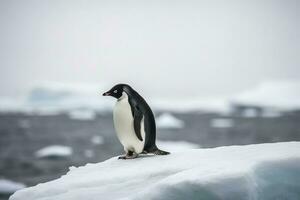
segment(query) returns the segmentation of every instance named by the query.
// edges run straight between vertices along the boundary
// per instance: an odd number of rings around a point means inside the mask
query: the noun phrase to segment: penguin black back
[[[142,116],[144,116],[144,127],[146,134],[145,140],[144,151],[148,152],[152,152],[158,149],[155,143],[156,139],[156,127],[154,115],[150,107],[142,96],[141,96],[133,89],[128,85],[124,86],[125,93],[126,91],[129,97],[129,102],[131,106],[133,116],[137,115],[136,111],[137,112],[141,112]],[[140,127],[135,127],[135,129],[139,130]],[[139,125],[134,125],[137,126]]]

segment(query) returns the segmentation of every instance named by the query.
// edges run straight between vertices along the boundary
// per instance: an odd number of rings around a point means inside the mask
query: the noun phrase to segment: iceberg
[[[160,115],[156,120],[156,124],[158,128],[164,128],[168,129],[167,128],[171,129],[182,128],[184,127],[184,123],[183,121],[178,119],[172,115],[168,113],[164,113]]]
[[[149,99],[150,106],[154,108],[154,110],[167,111],[173,111],[177,113],[182,113],[199,111],[206,112],[217,112],[226,113],[230,112],[230,107],[228,101],[228,97],[219,96],[207,97],[196,97],[198,96],[191,98],[180,98],[176,99],[162,98],[157,98]]]
[[[79,109],[84,109],[93,110],[99,112],[111,112],[114,102],[110,98],[101,98],[101,91],[106,91],[112,84],[94,83],[75,83],[53,82],[44,82],[35,85],[28,91],[24,91],[25,94],[20,97],[0,97],[0,112],[21,112],[48,115],[58,114],[62,112]],[[207,112],[217,112],[225,114],[231,113],[231,104],[252,105],[259,106],[270,109],[277,108],[280,110],[291,110],[300,108],[300,104],[298,100],[300,96],[299,92],[300,88],[300,81],[270,81],[263,82],[255,87],[247,89],[241,93],[219,96],[220,95],[203,97],[198,96],[172,99],[165,97],[154,97],[147,99],[152,110],[181,112],[181,113],[198,111]],[[253,113],[250,112],[245,114],[253,116]],[[266,115],[270,116],[270,111]],[[275,113],[271,113],[272,117]]]
[[[81,109],[103,111],[107,111],[112,107],[112,103],[107,99],[101,99],[101,91],[104,91],[105,85],[103,84],[68,83],[52,82],[46,82],[42,83],[30,90],[26,103],[27,106],[41,111],[46,110],[56,110],[61,111]]]
[[[67,146],[57,145],[51,145],[53,146],[48,146],[41,149],[35,152],[35,156],[38,158],[42,158],[65,157],[71,156],[73,152],[72,148]]]
[[[269,81],[261,84],[251,89],[245,91],[235,96],[232,100],[237,103],[249,105],[255,105],[265,107],[276,107],[284,110],[299,109],[300,107],[300,103],[298,100],[300,97],[300,93],[297,91],[300,91],[300,81]]]
[[[121,199],[133,200],[144,199],[157,199],[172,200],[187,199],[191,200],[196,199],[214,200],[221,199],[229,200],[236,199],[243,200],[300,199],[300,142],[285,142],[281,143],[259,144],[240,146],[230,146],[206,149],[195,149],[178,152],[165,156],[142,156],[136,159],[130,160],[119,160],[115,157],[100,163],[90,164],[80,167],[71,167],[68,173],[60,178],[52,181],[16,191],[10,198],[10,200],[23,200],[24,198],[32,200],[95,200],[100,199],[104,200]]]
[[[196,149],[200,148],[200,145],[193,143],[185,141],[164,141],[158,140],[156,143],[159,148],[165,150],[169,151],[170,152],[177,152],[189,149]]]
[[[38,84],[34,86],[21,97],[23,98],[5,97],[0,97],[0,112],[23,112],[31,114],[48,115],[56,115],[62,112],[71,111],[75,110],[78,113],[75,113],[76,117],[79,116],[78,111],[84,110],[91,110],[101,112],[107,112],[111,110],[113,106],[113,102],[106,99],[101,98],[101,92],[105,90],[109,87],[104,84],[99,83],[95,84],[77,83],[51,82],[44,82]],[[73,115],[71,112],[70,116],[72,117]],[[79,117],[82,118],[83,114]]]
[[[78,110],[73,110],[68,113],[69,118],[73,120],[79,120],[88,121],[92,120],[91,121],[95,119],[96,118],[96,114],[93,110],[81,109],[76,109]]]

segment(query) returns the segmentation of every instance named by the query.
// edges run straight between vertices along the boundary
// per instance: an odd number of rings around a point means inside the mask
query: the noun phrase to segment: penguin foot
[[[118,159],[125,159],[123,160],[128,159],[133,159],[139,156],[136,154],[135,154],[132,156],[123,155],[125,156],[119,156]]]
[[[139,154],[144,154],[142,155],[147,154],[148,154],[148,152],[144,150],[145,151],[143,151]]]
[[[119,155],[118,159],[133,159],[139,156],[137,155],[139,154],[132,153],[134,152],[129,151],[126,155],[120,156]]]

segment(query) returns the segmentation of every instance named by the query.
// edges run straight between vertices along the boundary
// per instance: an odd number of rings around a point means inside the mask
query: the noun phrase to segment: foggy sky
[[[143,89],[146,94],[157,96],[205,96],[228,95],[242,91],[268,80],[298,80],[300,76],[300,28],[299,24],[300,14],[300,4],[298,0],[278,1],[190,1],[176,1],[172,0],[156,1],[137,0],[133,1],[86,1],[30,0],[24,1],[0,0],[0,70],[0,95],[18,95],[25,89],[44,81],[73,82],[96,83],[94,84],[127,82],[139,89]]]

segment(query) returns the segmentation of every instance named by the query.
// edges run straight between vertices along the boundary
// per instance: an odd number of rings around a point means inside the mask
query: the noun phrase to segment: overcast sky
[[[138,0],[134,1],[114,0],[104,1],[98,0],[92,1],[24,0],[0,0],[0,65],[1,69],[0,78],[0,95],[18,95],[25,89],[44,81],[64,82],[107,83],[127,82],[148,94],[156,96],[174,96],[178,95],[191,96],[207,96],[230,95],[255,86],[260,83],[269,80],[299,80],[300,76],[300,4],[300,0],[228,1],[180,1],[170,0],[154,1]]]

